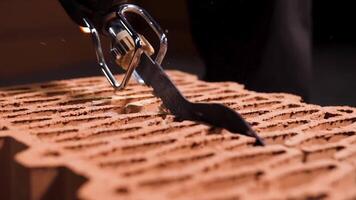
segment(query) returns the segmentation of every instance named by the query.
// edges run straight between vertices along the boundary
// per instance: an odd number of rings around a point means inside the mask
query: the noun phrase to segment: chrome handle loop
[[[131,4],[125,4],[121,6],[120,6],[118,12],[117,10],[117,14],[124,23],[126,25],[127,29],[126,30],[135,38],[138,36],[136,32],[129,23],[126,17],[125,18],[125,13],[130,12],[132,12],[141,16],[149,25],[154,31],[158,37],[160,41],[160,46],[159,50],[155,59],[155,62],[161,65],[164,58],[166,54],[168,46],[168,40],[165,34],[162,29],[159,25],[148,13],[148,12],[141,8],[135,5]]]
[[[134,75],[135,79],[140,83],[143,84],[144,82],[139,75],[135,70],[139,63],[141,54],[144,52],[142,48],[142,41],[139,35],[133,28],[125,16],[125,14],[130,12],[141,16],[154,31],[159,39],[160,45],[155,60],[159,64],[161,64],[166,54],[168,45],[167,38],[163,31],[156,21],[143,9],[135,5],[129,4],[123,4],[115,11],[116,17],[114,20],[119,23],[122,28],[126,31],[133,40],[134,44],[134,52],[126,72],[122,81],[119,83],[111,71],[106,62],[103,52],[101,44],[100,37],[98,32],[89,19],[83,19],[84,22],[89,29],[91,34],[94,45],[98,63],[101,69],[105,76],[108,80],[112,87],[116,90],[121,90],[126,87],[132,75]],[[117,36],[118,32],[113,31],[112,27],[109,27],[108,33],[116,44],[121,44]]]

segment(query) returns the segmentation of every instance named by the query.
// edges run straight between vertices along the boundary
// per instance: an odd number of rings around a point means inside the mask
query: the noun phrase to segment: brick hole
[[[2,91],[16,91],[23,90],[26,91],[31,90],[34,88],[28,87],[20,87],[22,86],[18,87],[16,86],[14,87],[6,88],[2,88]]]
[[[346,148],[343,146],[335,146],[333,147],[328,147],[320,149],[313,151],[304,151],[304,162],[312,162],[317,160],[329,158],[333,158],[335,154],[336,153]]]
[[[160,104],[159,100],[155,100],[152,102],[136,102],[124,105],[124,106],[119,112],[119,113],[124,114],[133,114],[143,112],[158,112],[156,111],[163,109],[158,105]]]
[[[309,123],[309,121],[307,120],[296,120],[298,121],[282,122],[278,123],[266,126],[267,127],[260,127],[258,128],[259,132],[267,132],[282,131],[287,130],[298,127],[299,126]]]
[[[229,89],[226,89],[224,87],[217,89],[216,87],[214,90],[210,90],[213,91],[209,93],[211,94],[221,94],[225,95],[232,94],[236,94],[237,92],[233,90]],[[244,98],[250,96],[250,94],[246,93],[238,93],[237,96],[238,94],[238,98]]]
[[[115,95],[115,91],[111,88],[107,89],[102,89],[99,91],[95,91],[91,93],[92,95],[97,96],[99,95],[104,96],[111,95]],[[77,95],[73,97],[77,98],[84,97],[85,93],[84,95]]]
[[[120,128],[108,130],[102,130],[94,132],[84,136],[72,136],[55,140],[56,143],[60,143],[74,141],[83,141],[99,139],[106,138],[113,136],[118,136],[128,132],[135,131],[140,129],[143,127],[130,127],[126,128]]]
[[[74,117],[85,116],[90,114],[91,115],[100,114],[110,112],[116,111],[117,110],[122,108],[114,107],[109,106],[111,107],[101,107],[93,108],[86,110],[81,110],[74,112],[68,112],[67,114],[63,114],[62,117]]]
[[[320,124],[305,130],[305,131],[310,132],[314,131],[327,130],[331,130],[336,128],[340,128],[343,127],[348,126],[356,122],[356,117],[352,118],[349,118],[345,119],[335,120],[327,122],[321,122]]]
[[[261,123],[257,122],[253,122],[249,123],[250,125],[250,126],[254,127],[259,125]]]
[[[179,167],[179,169],[181,165],[187,165],[211,158],[215,156],[215,153],[213,153],[209,152],[209,153],[200,154],[187,157],[181,158],[174,160],[172,160],[166,161],[155,166],[155,168],[162,169],[169,169],[172,167]]]
[[[155,130],[149,131],[144,132],[131,135],[123,137],[122,139],[125,140],[129,140],[145,138],[153,137],[161,135],[169,135],[169,134],[178,130],[183,131],[189,129],[193,127],[198,126],[198,124],[192,124],[188,125],[180,124],[174,124],[176,125],[171,125],[168,127],[160,128]]]
[[[168,139],[170,140],[156,141],[149,142],[138,144],[125,146],[113,147],[112,149],[99,152],[89,156],[88,158],[92,160],[96,160],[106,158],[117,158],[118,156],[127,155],[133,155],[135,154],[140,155],[149,151],[154,150],[161,147],[173,144],[176,140],[174,139]]]
[[[196,83],[194,87],[197,88],[210,88],[212,87],[210,85],[202,83],[197,83],[197,85]],[[214,87],[213,87],[212,88],[216,88]]]
[[[115,192],[120,195],[126,195],[130,193],[130,192],[129,188],[125,187],[119,187],[117,188],[116,188]]]
[[[192,155],[186,157],[174,159],[171,159],[160,162],[152,166],[147,167],[139,168],[135,170],[129,171],[124,172],[124,175],[132,177],[133,176],[137,176],[145,174],[145,175],[150,174],[159,174],[165,172],[171,172],[175,170],[179,171],[184,169],[185,168],[189,168],[190,166],[209,159],[215,156],[215,154],[213,153],[202,153],[204,154],[200,154],[191,156]]]
[[[68,120],[69,119],[63,119],[63,121],[58,121],[56,122],[38,125],[36,125],[29,127],[30,129],[49,128],[61,128],[65,126],[78,126],[82,124],[86,124],[91,122],[101,120],[105,120],[109,118],[111,118],[111,116],[99,116],[95,117],[86,117]]]
[[[30,105],[39,104],[48,103],[60,100],[60,98],[38,98],[36,99],[23,101],[23,105]]]
[[[268,101],[266,102],[260,102],[244,105],[241,107],[242,106],[237,106],[240,107],[240,110],[257,109],[267,108],[281,103],[280,101]]]
[[[253,148],[255,148],[255,140],[251,138],[250,140],[242,141],[244,142],[237,141],[236,144],[229,144],[225,149],[229,151],[234,151],[238,152],[244,149]]]
[[[66,95],[65,97],[68,99],[77,99],[84,98],[89,96],[90,97],[91,92],[87,92],[89,91],[86,89],[70,88],[70,89]]]
[[[206,192],[214,191],[218,190],[224,190],[225,188],[240,187],[252,182],[260,180],[264,175],[264,171],[256,171],[252,173],[250,173],[238,174],[212,178],[211,180],[202,182],[196,186],[200,187]]]
[[[334,117],[341,116],[340,114],[330,113],[331,112],[327,112],[325,113],[323,118],[325,119],[329,119]]]
[[[312,195],[314,194],[308,194],[303,197],[302,198],[310,200],[320,200],[329,199],[329,195],[325,193],[320,193],[322,194],[318,194]]]
[[[62,136],[63,135],[69,134],[72,133],[76,133],[80,130],[76,129],[68,129],[66,130],[61,130],[47,131],[37,132],[33,134],[37,135],[40,139],[50,139]]]
[[[233,93],[230,95],[225,95],[221,97],[217,96],[218,97],[211,97],[205,98],[201,100],[197,100],[196,102],[206,102],[219,101],[230,100],[234,99],[235,100],[239,98],[241,98],[247,95],[245,94],[237,94]]]
[[[1,108],[6,108],[4,109],[10,108],[15,109],[19,108],[22,104],[19,102],[13,102],[9,103],[7,102],[3,104],[2,103]]]
[[[0,109],[0,113],[7,113],[11,114],[21,112],[29,110],[26,108],[19,108],[17,109]]]
[[[92,83],[88,82],[84,83],[85,81],[77,79],[77,80],[70,82],[71,87],[73,88],[77,88],[84,89],[88,90],[88,88],[92,88],[93,91],[96,90],[98,91],[104,89],[113,89],[107,81],[108,80],[104,79],[95,83],[93,81]],[[82,83],[84,84],[81,84]]]
[[[275,170],[286,168],[290,166],[293,166],[302,164],[304,161],[303,162],[304,157],[303,157],[304,155],[298,151],[299,152],[291,152],[284,155],[270,163],[268,166],[271,169],[277,169]]]
[[[199,138],[206,135],[206,130],[198,130],[196,131],[195,131],[186,135],[185,138],[189,139],[194,138]]]
[[[9,92],[7,96],[19,96],[23,95],[27,96],[31,96],[32,93],[36,93],[38,91],[34,90],[30,90],[26,91],[17,91]]]
[[[16,120],[11,122],[12,124],[17,125],[29,125],[33,123],[48,121],[52,119],[53,118],[47,117],[43,117],[45,118],[30,119]]]
[[[23,100],[35,98],[40,98],[45,96],[43,94],[33,93],[35,94],[22,96],[17,97],[13,97],[18,100]]]
[[[59,112],[57,109],[48,109],[44,110],[30,112],[22,113],[17,113],[5,116],[10,119],[22,117],[30,118],[35,117],[44,116],[48,117],[55,114]]]
[[[61,105],[59,108],[55,108],[58,112],[64,115],[66,115],[63,113],[68,113],[70,112],[83,110],[87,107],[83,106],[72,106],[63,108]]]
[[[126,99],[123,98],[121,101],[130,100],[134,101],[143,100],[143,99],[152,97],[153,99],[152,91],[148,89],[149,90],[138,90],[124,91],[113,91],[107,94],[107,95],[114,96],[128,97],[128,98]],[[135,99],[129,98],[131,96],[135,96]]]
[[[42,156],[47,157],[57,157],[61,156],[61,153],[57,151],[47,151],[43,153]]]
[[[66,83],[45,83],[47,84],[42,84],[38,87],[45,89],[52,88],[58,88],[56,89],[60,88],[64,88],[68,87]]]
[[[146,143],[122,147],[121,150],[123,154],[132,154],[144,152],[151,150],[160,148],[164,146],[170,145],[176,142],[176,139],[171,139],[167,140],[151,142],[146,142]]]
[[[293,170],[274,180],[271,180],[273,185],[277,186],[279,189],[284,190],[294,189],[299,186],[301,185],[305,185],[307,183],[311,183],[321,177],[325,177],[326,176],[338,168],[334,165],[325,165],[309,169],[307,168],[303,168],[295,170]]]
[[[108,142],[106,141],[97,141],[99,142],[87,143],[81,143],[69,145],[64,146],[64,149],[74,151],[81,151],[81,152],[86,150],[96,148],[100,146],[104,146],[108,144]]]
[[[77,80],[75,83],[75,85],[76,87],[83,86],[97,85],[101,83],[105,83],[105,81],[101,79],[92,79],[90,80]]]
[[[239,140],[240,138],[239,136],[227,137],[220,136],[222,137],[212,138],[207,138],[200,141],[196,141],[190,142],[187,144],[182,145],[178,146],[166,151],[160,153],[159,155],[170,155],[168,156],[175,155],[183,155],[190,152],[195,152],[202,149],[213,148],[218,146],[223,145],[223,143],[228,141]]]
[[[179,85],[180,87],[184,86],[193,85],[196,83],[182,79],[176,79],[174,80],[173,81],[175,85]]]
[[[353,110],[345,109],[338,109],[337,111],[345,113],[350,114],[354,112]]]
[[[113,100],[109,101],[108,100],[108,105],[112,105],[119,106],[123,108],[127,105],[131,103],[135,103],[135,102],[147,100],[151,100],[155,98],[154,96],[144,96],[142,97],[128,98],[118,99],[120,100],[116,99]],[[122,111],[121,110],[122,114],[127,114]]]
[[[147,159],[145,158],[131,158],[133,159],[128,159],[115,161],[115,160],[100,162],[98,164],[99,167],[106,169],[114,169],[116,170],[120,168],[124,168],[124,169],[132,167],[137,165],[141,165],[143,163],[147,162]]]
[[[267,161],[270,160],[274,159],[287,153],[285,150],[272,150],[274,151],[266,152],[259,152],[246,154],[242,154],[225,159],[225,160],[218,163],[215,163],[204,170],[206,172],[214,170],[214,171],[219,170],[224,170],[222,171],[229,170],[239,168],[246,166],[254,166]]]
[[[197,87],[194,87],[193,90],[191,88],[187,89],[183,89],[182,91],[186,97],[187,96],[193,94],[198,94],[206,92],[212,92],[216,91],[217,94],[223,93],[225,91],[222,91],[217,88],[208,88],[210,87],[201,88],[197,89]]]
[[[103,123],[98,125],[91,126],[91,128],[106,128],[119,126],[127,124],[130,124],[139,123],[153,119],[159,117],[156,115],[145,115],[147,116],[142,116],[128,117],[124,119],[118,119],[108,122]]]
[[[10,129],[6,126],[0,126],[0,131],[5,131]]]
[[[354,131],[346,131],[344,132],[328,133],[324,135],[318,135],[314,137],[310,138],[307,139],[301,142],[299,146],[304,147],[316,145],[322,145],[327,144],[336,143],[348,137],[356,135],[356,132]]]
[[[204,95],[200,94],[187,94],[185,95],[184,96],[184,97],[189,99],[190,100],[196,98],[202,97]]]
[[[147,122],[146,123],[146,127],[155,126],[159,125],[163,123],[161,120],[152,120]]]
[[[79,105],[84,104],[91,103],[95,101],[107,100],[111,100],[111,97],[98,97],[94,98],[95,97],[91,98],[83,98],[75,99],[59,103],[59,105],[63,106],[68,105]]]
[[[221,101],[223,102],[218,102],[220,103],[224,105],[224,106],[231,107],[239,103],[231,101],[230,102],[228,101]]]
[[[297,104],[286,104],[288,105],[283,105],[277,108],[276,110],[281,110],[285,109],[298,108],[303,107],[301,105]]]
[[[309,116],[310,115],[319,112],[319,110],[303,110],[299,111],[293,111],[286,113],[279,114],[267,119],[264,119],[264,121],[268,121],[271,122],[281,120],[291,119],[295,119]]]
[[[36,92],[33,90],[30,90],[26,91],[16,91],[6,92],[0,93],[0,96],[3,97],[11,97],[15,96],[22,95],[30,94]],[[1,90],[0,92],[2,92]]]
[[[211,127],[207,130],[206,134],[209,135],[223,134],[221,133],[225,130],[223,128],[215,127]]]
[[[298,133],[292,132],[291,133],[287,133],[276,135],[268,136],[267,134],[264,138],[265,142],[270,145],[275,144],[284,144],[286,141],[295,136],[299,134]]]
[[[256,97],[246,98],[248,99],[243,99],[242,102],[251,102],[262,101],[266,101],[269,99],[264,97],[258,96],[254,96]]]
[[[44,95],[48,97],[61,96],[68,94],[69,94],[73,91],[68,90],[65,90],[61,91],[49,91],[44,93]]]
[[[272,111],[266,110],[259,110],[255,111],[243,113],[239,113],[245,118],[251,118],[258,117],[271,112]]]
[[[170,186],[171,185],[185,182],[191,179],[192,177],[188,175],[182,175],[184,176],[179,176],[166,178],[162,177],[156,177],[152,179],[141,181],[140,180],[139,186],[143,187],[159,189]]]

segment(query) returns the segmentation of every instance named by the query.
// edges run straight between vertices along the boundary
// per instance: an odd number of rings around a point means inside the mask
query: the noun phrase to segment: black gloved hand
[[[86,18],[90,20],[94,25],[97,30],[101,31],[104,24],[103,24],[105,20],[106,15],[110,13],[111,9],[117,5],[123,4],[128,2],[128,0],[59,0],[59,1],[64,8],[68,14],[72,19],[76,23],[80,26],[85,26],[83,19],[84,18]]]

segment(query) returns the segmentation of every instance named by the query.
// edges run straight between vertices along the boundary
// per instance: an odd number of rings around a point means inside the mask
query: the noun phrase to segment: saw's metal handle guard
[[[133,28],[128,21],[128,20],[125,15],[126,13],[131,12],[136,14],[142,17],[147,23],[154,31],[158,37],[160,42],[160,45],[159,50],[155,59],[155,62],[161,65],[162,62],[166,54],[168,46],[168,41],[166,36],[164,32],[158,23],[150,16],[148,12],[141,8],[135,5],[131,4],[125,4],[118,7],[120,8],[116,14],[122,21],[125,28],[133,39],[134,39],[136,47],[140,47],[141,49],[141,40],[138,34]]]
[[[90,33],[92,37],[93,43],[94,45],[97,58],[97,61],[104,75],[105,75],[112,87],[117,88],[123,88],[124,86],[118,82],[112,73],[105,60],[105,58],[103,52],[100,38],[99,34],[97,30],[94,26],[89,20],[84,18],[83,21],[87,28],[89,28]]]
[[[135,68],[139,65],[140,57],[143,52],[142,45],[142,41],[138,33],[134,29],[124,14],[131,12],[141,16],[154,31],[158,37],[160,42],[160,46],[154,62],[161,64],[166,54],[168,45],[167,44],[167,38],[163,31],[157,22],[143,9],[135,5],[129,4],[125,4],[118,7],[118,9],[113,13],[117,16],[112,20],[118,20],[124,30],[126,30],[134,42],[135,48],[134,53],[127,70],[122,81],[120,82],[116,79],[112,72],[106,63],[102,48],[99,34],[93,24],[87,19],[83,19],[85,24],[89,29],[92,36],[93,41],[97,57],[98,63],[101,69],[111,85],[114,89],[119,90],[123,89],[128,83],[132,75],[134,74],[135,78],[138,79],[138,82],[143,83],[143,81],[135,71]],[[107,25],[108,29],[107,31],[117,44],[121,43],[116,36],[116,32],[111,30],[110,25]]]

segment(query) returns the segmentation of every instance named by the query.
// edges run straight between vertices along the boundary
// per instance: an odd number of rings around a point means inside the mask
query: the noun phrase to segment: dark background
[[[78,28],[69,18],[56,0],[41,0],[33,1],[11,0],[1,0],[0,5],[0,57],[1,61],[0,68],[0,86],[11,85],[93,75],[101,75],[97,64],[90,37],[80,32]],[[311,103],[326,105],[351,105],[356,106],[356,22],[356,8],[353,1],[319,0],[313,0],[313,59],[313,75]],[[185,1],[171,1],[153,0],[141,5],[153,15],[168,32],[169,42],[169,50],[164,64],[165,68],[172,68],[198,74],[201,78],[204,74],[204,66],[193,44],[190,33]]]

